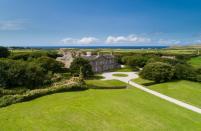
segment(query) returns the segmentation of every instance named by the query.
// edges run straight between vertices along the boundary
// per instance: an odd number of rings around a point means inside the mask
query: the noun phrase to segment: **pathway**
[[[131,81],[131,79],[134,79],[139,77],[136,72],[106,72],[108,73],[103,73],[102,76],[106,77],[102,80],[109,80],[114,79],[122,81],[128,83],[133,86],[139,89],[156,96],[168,101],[175,104],[185,108],[187,109],[198,113],[201,114],[201,109],[197,107],[191,105],[178,100],[165,95],[149,89],[143,86]],[[125,77],[121,77],[113,76],[113,74],[120,74],[118,73],[122,74],[126,74],[129,76]]]

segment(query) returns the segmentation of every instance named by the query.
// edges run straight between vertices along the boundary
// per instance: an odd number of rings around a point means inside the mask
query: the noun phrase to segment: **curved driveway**
[[[183,107],[187,109],[198,113],[201,114],[201,109],[197,107],[191,105],[178,100],[165,95],[155,91],[149,89],[141,85],[131,81],[131,80],[139,77],[137,73],[138,72],[105,72],[107,73],[103,73],[102,76],[106,77],[102,80],[110,80],[114,79],[119,80],[123,82],[125,82],[139,89],[156,96],[162,99],[166,100],[179,106]],[[113,76],[113,74],[126,74],[129,76],[125,77],[121,77]]]
[[[127,83],[132,79],[138,78],[139,77],[136,72],[105,72],[107,73],[103,73],[102,76],[105,78],[102,80],[110,80],[114,79],[122,81]],[[123,77],[113,76],[113,74],[124,74],[129,75],[127,77]]]

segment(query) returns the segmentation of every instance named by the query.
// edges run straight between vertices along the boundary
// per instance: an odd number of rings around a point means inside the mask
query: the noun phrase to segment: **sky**
[[[201,43],[201,0],[0,0],[0,45],[3,46],[77,46],[75,45],[84,46],[125,46],[162,45],[181,45]]]

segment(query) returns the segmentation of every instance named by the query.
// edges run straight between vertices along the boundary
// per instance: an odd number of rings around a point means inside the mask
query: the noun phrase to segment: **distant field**
[[[198,51],[195,49],[102,49],[101,52],[108,53],[110,53],[112,50],[115,54],[115,52],[118,53],[125,53],[123,52],[127,53],[129,52],[138,53],[156,53],[171,54],[194,54]]]
[[[190,131],[201,131],[201,115],[185,109],[176,105],[144,92],[135,88],[131,89],[107,90],[96,90],[92,89],[84,91],[78,92],[72,92],[60,93],[42,97],[31,101],[17,104],[9,106],[5,108],[0,108],[0,127],[1,131],[7,131],[22,130],[33,131],[43,130],[54,131],[59,130],[90,131],[126,131],[130,130],[145,131],[172,130],[177,131],[185,130]]]
[[[188,61],[190,64],[196,68],[201,68],[201,56],[197,57],[195,57]]]

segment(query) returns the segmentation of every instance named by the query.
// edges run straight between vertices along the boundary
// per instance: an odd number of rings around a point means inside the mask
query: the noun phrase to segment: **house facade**
[[[101,72],[108,71],[113,69],[120,68],[120,66],[116,61],[115,56],[111,54],[103,55],[98,54],[93,56],[91,52],[87,52],[86,55],[82,52],[78,51],[71,50],[61,49],[60,48],[60,53],[64,54],[63,55],[62,57],[58,57],[57,60],[62,62],[63,63],[64,63],[66,68],[69,68],[71,64],[76,57],[81,57],[89,61],[92,67],[93,72],[99,73]]]

